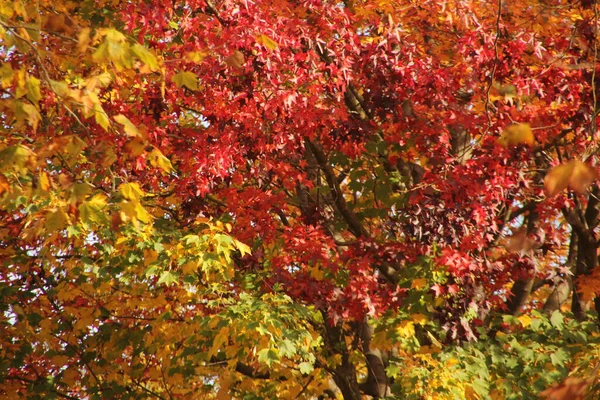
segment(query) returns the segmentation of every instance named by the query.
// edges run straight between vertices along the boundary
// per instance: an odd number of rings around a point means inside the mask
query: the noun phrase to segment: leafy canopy
[[[600,281],[598,232],[600,191],[597,181],[598,148],[598,5],[591,1],[344,1],[64,1],[15,0],[0,2],[0,395],[6,398],[204,398],[227,399],[300,398],[515,399],[530,398],[569,399],[598,396]]]

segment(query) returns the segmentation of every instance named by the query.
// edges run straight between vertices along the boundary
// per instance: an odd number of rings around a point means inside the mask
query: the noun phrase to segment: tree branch
[[[350,231],[357,237],[363,237],[368,238],[371,236],[363,226],[356,216],[348,207],[336,178],[335,174],[325,154],[320,146],[308,139],[304,142],[311,151],[318,163],[320,168],[325,175],[329,188],[332,193],[335,206],[345,221],[348,225]]]

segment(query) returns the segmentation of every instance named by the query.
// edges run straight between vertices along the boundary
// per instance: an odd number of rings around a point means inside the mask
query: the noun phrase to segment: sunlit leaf
[[[505,147],[513,146],[517,146],[523,144],[530,146],[533,146],[535,143],[535,138],[532,130],[529,124],[525,123],[520,123],[518,124],[512,124],[505,128],[502,134],[499,139],[499,143]]]
[[[185,87],[191,90],[198,90],[198,77],[194,73],[187,71],[181,71],[172,77],[172,81],[179,87]]]
[[[129,183],[124,183],[119,187],[119,191],[124,198],[130,200],[134,201],[138,201],[145,195],[144,191],[140,188],[139,184],[134,182]]]
[[[544,180],[546,192],[549,196],[553,196],[561,192],[568,187],[572,189],[579,194],[583,194],[585,191],[597,177],[597,173],[595,169],[585,164],[578,160],[572,160],[567,163],[555,167],[549,171]]]
[[[256,38],[256,41],[261,44],[262,44],[270,50],[276,50],[278,46],[278,44],[268,36],[263,34]],[[243,65],[243,60],[242,63]]]
[[[112,118],[118,123],[122,125],[126,134],[127,135],[131,137],[136,137],[140,136],[140,133],[137,128],[125,115],[121,114],[117,115]]]

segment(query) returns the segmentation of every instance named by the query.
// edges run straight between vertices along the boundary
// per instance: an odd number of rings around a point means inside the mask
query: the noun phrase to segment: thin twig
[[[496,27],[496,33],[495,38],[493,43],[494,53],[494,61],[492,69],[489,83],[486,90],[485,97],[485,110],[486,116],[488,120],[488,127],[479,139],[480,143],[490,130],[493,124],[491,115],[490,114],[490,108],[491,104],[490,99],[490,93],[494,83],[496,73],[499,60],[498,45],[499,40],[500,36],[500,26],[502,6],[502,0],[498,0],[497,6]]]

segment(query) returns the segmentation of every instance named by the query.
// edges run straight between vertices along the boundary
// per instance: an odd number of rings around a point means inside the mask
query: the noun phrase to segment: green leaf
[[[555,353],[551,354],[550,357],[551,363],[555,366],[561,366],[565,364],[565,362],[569,360],[569,355],[566,351],[562,349],[558,349]]]
[[[550,321],[553,327],[560,328],[563,326],[564,318],[560,311],[559,310],[555,310],[551,316]]]
[[[191,90],[198,90],[198,77],[194,73],[187,71],[181,71],[172,77],[172,81],[179,87],[186,87]]]
[[[295,345],[288,339],[284,339],[284,340],[278,343],[278,349],[281,356],[286,357],[290,357],[296,354],[297,350]]]
[[[475,379],[471,385],[475,392],[481,396],[487,397],[487,396],[489,392],[489,385],[487,381],[482,379]]]
[[[312,363],[307,362],[303,362],[298,365],[299,369],[302,374],[307,375],[311,373],[314,369],[314,367]],[[388,373],[390,372],[388,366]]]
[[[200,237],[197,235],[185,235],[182,240],[189,246],[190,245],[199,245],[201,242]]]
[[[266,348],[261,350],[258,353],[258,361],[264,363],[269,366],[274,362],[278,362],[279,360],[278,356],[277,355],[273,349]]]
[[[160,276],[158,281],[157,284],[161,284],[163,283],[168,286],[169,285],[173,283],[177,283],[179,279],[179,275],[170,271],[164,271]]]

